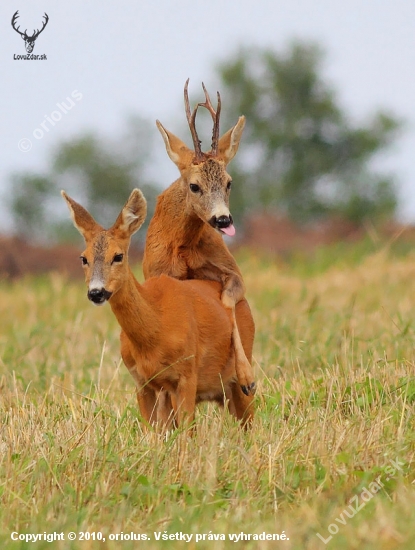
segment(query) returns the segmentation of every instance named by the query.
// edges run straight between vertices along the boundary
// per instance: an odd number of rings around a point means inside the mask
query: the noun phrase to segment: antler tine
[[[209,95],[205,86],[203,82],[202,83],[202,87],[205,94],[206,101],[203,103],[198,103],[199,106],[202,106],[208,109],[211,114],[213,121],[215,121],[216,113],[211,103]]]
[[[19,32],[20,26],[20,25],[16,28],[15,24],[16,24],[17,19],[19,18],[19,14],[18,9],[13,16],[12,19],[12,25],[13,29],[21,35],[24,36],[25,33],[22,33],[20,30]]]
[[[220,94],[221,93],[217,92],[217,101],[218,99],[216,114],[216,118],[212,134],[212,154],[216,157],[218,153],[219,131],[219,124],[221,109],[221,101]]]
[[[184,89],[184,95],[185,109],[188,122],[194,145],[196,160],[200,161],[203,156],[201,149],[201,141],[199,140],[195,125],[197,110],[199,105],[197,104],[192,114],[190,107],[188,93],[188,87],[189,79],[187,79]]]
[[[43,18],[44,16],[45,20],[42,25],[42,29],[41,27],[40,32],[38,28],[35,32],[34,30],[33,38],[35,36],[37,37],[43,31],[47,24],[49,19],[49,18],[45,11]]]
[[[212,141],[211,148],[213,156],[217,156],[218,151],[219,131],[219,123],[221,108],[221,101],[219,92],[217,92],[217,96],[218,102],[216,112],[213,107],[208,93],[203,82],[202,87],[205,94],[206,101],[204,103],[200,103],[197,105],[207,108],[211,114],[212,118],[214,124],[212,134]]]

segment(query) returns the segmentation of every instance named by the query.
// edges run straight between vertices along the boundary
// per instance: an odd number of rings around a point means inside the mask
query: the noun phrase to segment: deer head
[[[112,227],[107,230],[97,223],[88,211],[62,191],[61,193],[67,204],[74,224],[85,240],[86,248],[82,254],[81,259],[85,274],[85,279],[88,286],[88,297],[95,305],[102,305],[116,293],[129,276],[128,257],[128,250],[131,237],[141,226],[145,220],[147,208],[146,201],[140,190],[134,189],[129,198]]]
[[[185,110],[193,141],[194,151],[190,149],[177,137],[163,127],[161,123],[157,120],[157,126],[164,140],[167,152],[170,158],[177,166],[181,175],[181,183],[186,199],[184,207],[190,215],[196,215],[203,221],[224,233],[231,236],[235,234],[232,217],[229,208],[229,197],[231,185],[231,176],[227,173],[226,168],[237,152],[245,123],[245,116],[240,116],[235,126],[219,138],[219,123],[221,108],[220,94],[217,92],[217,109],[213,107],[208,93],[203,83],[202,85],[205,96],[205,102],[197,104],[192,113],[190,108],[188,94],[188,79],[184,89]],[[212,142],[210,151],[205,153],[201,151],[201,142],[196,131],[196,115],[199,106],[204,107],[210,112],[213,123]]]
[[[25,46],[27,53],[32,53],[35,45],[35,42],[41,32],[43,31],[47,24],[49,19],[48,15],[45,12],[44,16],[45,20],[40,30],[34,30],[33,35],[28,37],[27,32],[27,28],[24,33],[19,30],[20,26],[16,28],[15,24],[19,16],[17,10],[12,18],[11,24],[13,28],[16,32],[20,34],[25,43]]]

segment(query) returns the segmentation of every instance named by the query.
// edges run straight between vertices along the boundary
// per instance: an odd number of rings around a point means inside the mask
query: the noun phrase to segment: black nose
[[[92,301],[93,303],[97,304],[101,304],[105,302],[111,295],[112,294],[108,292],[103,288],[101,289],[93,289],[88,291],[88,299]]]
[[[214,216],[211,220],[211,225],[220,229],[222,228],[226,228],[233,224],[233,220],[231,215],[227,216],[223,215],[217,218]]]

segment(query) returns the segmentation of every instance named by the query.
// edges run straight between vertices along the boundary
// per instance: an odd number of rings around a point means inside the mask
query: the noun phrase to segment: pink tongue
[[[233,224],[225,228],[220,228],[221,231],[228,236],[234,236],[236,231],[234,226]]]

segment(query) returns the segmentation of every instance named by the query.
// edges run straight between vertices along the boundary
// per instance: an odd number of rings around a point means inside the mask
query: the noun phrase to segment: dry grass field
[[[164,437],[144,428],[136,404],[133,382],[120,360],[117,324],[108,305],[98,309],[87,302],[85,285],[57,275],[0,283],[0,548],[113,549],[160,548],[170,544],[179,549],[267,548],[296,549],[415,549],[415,498],[414,475],[415,453],[415,253],[398,254],[386,246],[328,248],[309,260],[299,258],[280,264],[245,252],[239,258],[257,328],[254,356],[258,383],[256,418],[251,430],[244,433],[230,416],[212,404],[198,407],[196,433],[193,438],[178,430]],[[57,533],[66,540],[27,542],[11,538]],[[132,533],[147,540],[128,540]],[[260,540],[275,535],[281,540]],[[72,531],[78,540],[67,540]]]

